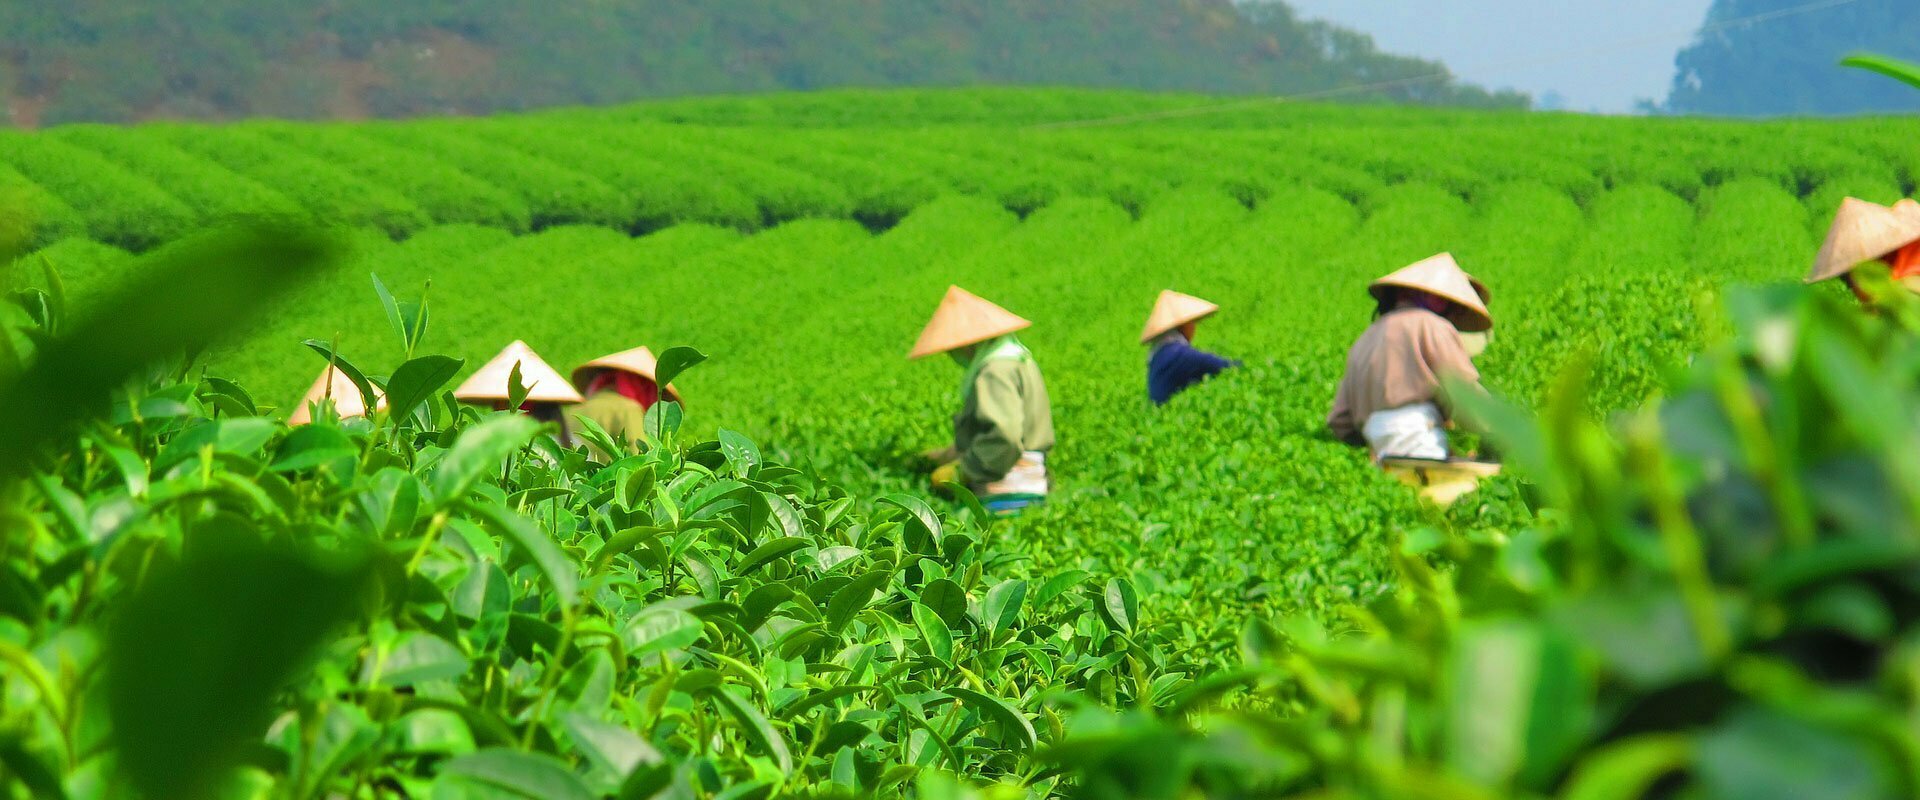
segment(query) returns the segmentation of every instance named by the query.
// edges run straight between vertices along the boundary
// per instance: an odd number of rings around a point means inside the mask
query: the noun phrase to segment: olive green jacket
[[[608,389],[597,392],[582,402],[565,410],[569,418],[583,417],[591,420],[603,428],[617,443],[628,444],[644,438],[644,410],[639,403],[615,391]],[[595,456],[604,457],[608,455],[595,452]]]
[[[1048,395],[1039,367],[1024,347],[1010,336],[984,344],[981,353],[970,366],[963,388],[962,410],[953,418],[955,446],[960,456],[960,470],[969,483],[982,483],[1000,480],[1015,466],[1024,451],[1047,451],[1054,445],[1055,435]]]

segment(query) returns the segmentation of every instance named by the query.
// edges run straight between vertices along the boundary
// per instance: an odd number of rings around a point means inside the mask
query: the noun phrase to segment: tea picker
[[[1218,306],[1202,299],[1166,289],[1159,295],[1140,337],[1141,343],[1150,347],[1147,371],[1148,398],[1156,405],[1163,405],[1176,394],[1190,386],[1241,363],[1192,347],[1198,322],[1218,312]]]
[[[566,411],[569,420],[583,418],[596,423],[617,442],[627,444],[643,438],[645,412],[663,398],[683,404],[678,390],[674,386],[660,387],[657,381],[657,359],[648,347],[642,346],[597,358],[578,367],[572,373],[572,384],[586,399]],[[606,456],[595,451],[597,458]]]
[[[1442,253],[1394,272],[1373,282],[1367,289],[1377,304],[1373,322],[1352,346],[1327,424],[1336,438],[1367,446],[1377,464],[1404,482],[1420,487],[1424,496],[1443,505],[1474,489],[1479,479],[1498,472],[1498,465],[1453,457],[1447,432],[1453,420],[1445,380],[1478,388],[1479,376],[1463,334],[1489,331],[1494,323],[1485,304],[1486,288],[1462,270],[1451,254]]]
[[[504,411],[512,398],[511,377],[516,366],[520,373],[520,383],[528,391],[519,409],[540,421],[557,423],[560,429],[559,441],[564,445],[572,445],[571,429],[562,412],[565,407],[581,402],[583,398],[561,374],[538,356],[524,341],[515,340],[455,389],[454,396],[460,401]]]
[[[1055,442],[1052,415],[1044,380],[1032,354],[1014,334],[1032,323],[956,286],[951,286],[910,353],[911,360],[946,352],[964,371],[959,390],[959,411],[953,418],[953,445],[926,454],[938,464],[931,478],[936,488],[951,484],[964,484],[996,514],[1011,514],[1044,500],[1050,488],[1045,456]]]
[[[1864,263],[1879,261],[1890,267],[1890,277],[1912,291],[1920,291],[1920,204],[1911,199],[1902,199],[1891,207],[1850,197],[1843,200],[1812,269],[1805,279],[1808,284],[1839,278],[1865,304],[1871,299],[1857,283],[1855,270]]]

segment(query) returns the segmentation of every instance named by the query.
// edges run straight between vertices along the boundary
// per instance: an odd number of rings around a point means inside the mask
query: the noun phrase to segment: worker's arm
[[[1241,366],[1241,362],[1223,357],[1203,350],[1193,349],[1191,353],[1192,359],[1190,370],[1197,377],[1210,377],[1228,369]]]
[[[1023,452],[1021,438],[1025,421],[1024,403],[1018,385],[1018,364],[1014,362],[990,362],[980,372],[973,387],[975,401],[973,410],[975,434],[960,458],[961,472],[968,481],[977,483],[1001,480],[1016,465]]]
[[[1448,388],[1449,383],[1456,387],[1453,391],[1470,391],[1485,393],[1479,382],[1479,374],[1458,332],[1449,325],[1444,323],[1434,328],[1423,340],[1422,350],[1428,366],[1440,384],[1436,392],[1436,404],[1451,422],[1454,404]]]

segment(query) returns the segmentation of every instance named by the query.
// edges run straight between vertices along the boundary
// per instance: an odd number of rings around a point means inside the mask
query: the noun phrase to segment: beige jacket
[[[955,447],[960,457],[960,471],[970,484],[987,484],[1002,480],[1022,462],[1024,452],[1046,452],[1054,446],[1055,438],[1049,396],[1040,371],[1029,352],[1010,336],[986,344],[969,371],[964,385],[961,411],[953,419]]]
[[[1374,412],[1425,402],[1437,403],[1443,414],[1451,415],[1440,384],[1443,374],[1477,384],[1479,376],[1455,326],[1443,317],[1421,308],[1402,308],[1381,316],[1362,334],[1349,351],[1345,374],[1340,383],[1327,423],[1334,435],[1344,440],[1353,440]]]

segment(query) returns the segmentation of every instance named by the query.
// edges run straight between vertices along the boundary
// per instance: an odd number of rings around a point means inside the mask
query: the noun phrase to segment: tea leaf
[[[790,774],[794,767],[793,760],[784,740],[764,715],[746,701],[724,688],[709,692],[716,702],[731,715],[742,728],[749,741],[773,758],[783,774]]]
[[[486,749],[454,758],[442,765],[433,785],[433,797],[437,800],[594,800],[597,796],[564,764],[549,756],[502,749]]]
[[[622,638],[629,649],[629,657],[640,660],[652,655],[691,646],[704,635],[704,625],[698,618],[680,609],[656,604],[636,614],[622,632]]]
[[[873,570],[860,575],[834,593],[828,605],[826,616],[829,630],[836,634],[842,632],[852,619],[872,601],[873,595],[891,578],[890,573],[884,570]]]
[[[694,348],[681,346],[671,348],[658,355],[655,377],[657,384],[664,387],[672,384],[674,380],[689,368],[705,361],[708,357]]]
[[[968,600],[964,589],[950,579],[940,578],[929,582],[921,591],[918,599],[920,603],[936,613],[939,618],[949,626],[958,624],[966,615],[968,608]]]
[[[361,679],[363,683],[392,687],[412,686],[418,683],[456,678],[464,674],[468,668],[467,658],[456,647],[440,638],[417,631],[410,631],[402,634],[398,643],[385,653],[369,653],[363,665]]]
[[[532,419],[515,414],[505,414],[488,419],[462,433],[434,471],[432,486],[438,503],[443,506],[459,500],[484,475],[499,468],[508,457],[526,445],[540,431],[541,425]]]
[[[465,502],[462,507],[485,521],[493,532],[512,544],[533,562],[553,591],[555,599],[562,608],[570,608],[577,600],[579,577],[578,566],[542,531],[526,518],[486,501]]]
[[[1128,634],[1133,632],[1136,624],[1138,609],[1138,601],[1131,582],[1123,578],[1116,578],[1109,581],[1103,595],[1101,608],[1108,623],[1119,633]]]
[[[1011,630],[1018,620],[1027,592],[1027,581],[1011,579],[1000,583],[989,590],[982,604],[982,616],[989,629],[998,632]]]
[[[411,416],[414,410],[428,400],[456,375],[464,365],[464,361],[436,355],[428,355],[409,360],[396,369],[387,384],[387,396],[389,412],[396,420]]]
[[[738,563],[734,569],[737,574],[746,575],[773,561],[810,545],[810,539],[798,536],[788,536],[773,539],[757,547]]]
[[[377,407],[378,395],[372,383],[362,370],[335,350],[334,345],[316,339],[307,339],[302,344],[325,358],[329,366],[347,377],[360,394],[365,408],[372,409]]]
[[[937,612],[918,602],[912,605],[911,614],[923,640],[929,649],[929,653],[944,663],[952,663],[954,652],[952,635],[948,627]]]
[[[945,690],[963,704],[995,723],[999,727],[1002,736],[1018,751],[1026,751],[1037,745],[1038,737],[1030,722],[1015,708],[1002,699],[968,689],[956,687]]]

